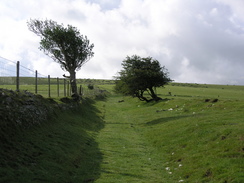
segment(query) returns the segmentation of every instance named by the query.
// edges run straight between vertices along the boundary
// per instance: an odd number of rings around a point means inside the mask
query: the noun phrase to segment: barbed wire
[[[0,57],[0,75],[1,77],[8,76],[16,76],[16,67],[17,61],[14,61],[1,56]],[[25,77],[35,77],[35,74],[37,72],[25,66],[20,63],[20,76]],[[47,77],[47,76],[38,72],[37,71],[38,77]]]
[[[1,58],[4,60],[9,61],[7,62],[11,62],[15,64],[17,63],[13,61],[8,59],[1,56],[0,57]]]
[[[12,76],[16,75],[16,68],[14,66],[17,64],[12,61],[4,58],[0,56],[0,76]]]
[[[67,78],[63,78],[55,77],[47,79],[48,76],[40,73],[39,72],[29,68],[28,66],[24,65],[19,61],[14,61],[1,56],[0,57],[0,87],[3,88],[8,89],[25,90],[38,94],[44,95],[50,97],[54,95],[58,96],[70,96],[71,92],[71,88],[70,83]],[[83,91],[82,85],[80,85],[80,91]],[[56,84],[56,89],[55,87]]]

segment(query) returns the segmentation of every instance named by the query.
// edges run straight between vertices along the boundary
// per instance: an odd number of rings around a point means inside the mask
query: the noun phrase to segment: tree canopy
[[[59,63],[62,69],[70,73],[70,81],[73,94],[77,95],[76,76],[76,72],[88,61],[94,56],[93,48],[95,44],[90,44],[90,43],[86,36],[81,35],[77,28],[70,25],[64,28],[63,24],[58,24],[57,22],[50,20],[41,21],[41,20],[31,20],[27,24],[30,31],[34,32],[37,35],[41,37],[40,46],[40,50],[43,50],[45,54],[51,57],[55,62]]]
[[[126,58],[122,63],[122,65],[123,69],[119,72],[119,76],[117,78],[115,89],[118,92],[125,94],[131,95],[139,98],[140,100],[145,101],[155,100],[156,101],[162,99],[158,97],[155,91],[156,87],[160,87],[163,86],[169,82],[172,81],[169,77],[169,73],[165,67],[161,67],[159,61],[156,60],[151,57],[141,58],[140,56],[134,55],[130,57],[128,55]],[[148,92],[152,99],[148,99],[148,98],[144,96],[144,92]]]

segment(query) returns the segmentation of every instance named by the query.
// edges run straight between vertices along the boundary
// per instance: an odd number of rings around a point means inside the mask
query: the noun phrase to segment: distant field
[[[67,97],[68,96],[70,95],[70,86],[68,86],[68,80],[66,80],[66,86],[64,86],[64,80],[63,78],[59,78],[59,87],[58,84],[57,78],[51,78],[50,81],[50,89],[51,97],[57,97],[58,95],[58,89],[59,91],[59,96],[61,97],[65,96],[65,92]],[[91,84],[95,86],[107,84],[105,85],[113,85],[115,81],[111,80],[89,79],[77,79],[77,85],[78,89],[81,85],[82,87],[83,95],[88,95],[92,94],[92,91],[88,90],[87,85]],[[36,87],[35,82],[35,78],[33,77],[20,77],[20,87],[19,85],[20,90],[26,90],[30,92],[35,93],[35,89]],[[37,88],[37,93],[43,95],[44,97],[48,97],[49,91],[48,78],[38,78],[37,83],[38,83]],[[10,89],[12,90],[16,90],[16,78],[14,77],[0,77],[0,88]]]
[[[158,88],[157,91],[159,95],[167,96],[171,91],[171,97],[195,97],[202,98],[206,97],[206,98],[210,97],[224,99],[244,99],[244,95],[243,94],[244,90],[244,86],[234,85],[221,85],[203,84],[181,83],[171,83],[164,88]],[[91,79],[77,79],[77,86],[82,85],[85,90],[86,90],[88,84],[105,88],[106,86],[111,92],[115,83],[115,80]],[[29,77],[20,77],[20,90],[27,90],[34,93],[35,91],[35,78]],[[3,88],[15,90],[16,88],[16,77],[0,77],[0,88]],[[38,78],[38,93],[47,97],[48,93],[48,78]],[[56,98],[57,94],[57,78],[51,78],[50,82],[51,84],[51,96]],[[60,95],[64,95],[64,82],[61,77],[59,80],[59,89]],[[67,91],[67,85],[66,88]]]
[[[160,97],[165,98],[165,97],[170,98],[194,98],[205,99],[210,98],[225,99],[229,99],[244,100],[244,86],[236,85],[220,85],[202,84],[198,84],[178,83],[171,83],[162,88],[157,88],[157,93]],[[101,88],[107,89],[112,92],[114,85],[108,85],[104,84],[106,85],[100,85]]]
[[[182,84],[172,83],[169,85],[165,86],[165,89],[161,89],[161,90],[164,94],[165,91],[170,92],[173,96],[178,97],[186,97],[205,98],[212,98],[227,99],[231,99],[244,100],[244,86],[223,85],[219,85],[191,84]]]
[[[79,79],[78,77],[77,82],[78,83],[85,83],[102,84],[113,84],[114,82],[114,80],[95,79]],[[16,77],[0,77],[0,85],[15,85],[16,83]],[[20,85],[34,85],[35,83],[35,78],[33,77],[20,77]],[[48,83],[48,78],[45,78],[41,77],[43,78],[38,78],[38,84],[43,85]],[[51,78],[51,84],[56,84],[57,82],[57,78]],[[65,78],[60,78],[58,79],[62,80]]]

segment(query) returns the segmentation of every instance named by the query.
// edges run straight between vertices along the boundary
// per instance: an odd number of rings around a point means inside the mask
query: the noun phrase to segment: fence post
[[[66,79],[64,79],[64,95],[66,98]]]
[[[72,87],[70,82],[70,86],[69,91],[70,97],[73,93],[72,92]]]
[[[38,73],[36,69],[35,74],[35,94],[37,94],[37,88],[38,82],[37,77],[38,79]]]
[[[19,91],[19,69],[20,65],[19,61],[17,61],[16,70],[16,90]]]
[[[50,90],[51,92],[50,85],[50,75],[48,75],[48,94],[49,98],[51,97]]]
[[[80,85],[79,92],[80,97],[82,94],[82,85]]]
[[[59,78],[57,76],[57,95],[59,98]]]
[[[81,84],[79,90],[79,95],[81,95]]]
[[[70,89],[70,84],[68,80],[67,82],[67,96],[70,96],[70,90],[69,87]]]

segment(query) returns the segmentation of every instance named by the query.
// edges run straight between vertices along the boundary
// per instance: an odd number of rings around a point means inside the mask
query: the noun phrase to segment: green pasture
[[[244,98],[244,86],[223,85],[216,85],[196,84],[183,84],[171,83],[170,85],[166,85],[164,90],[163,88],[160,93],[164,93],[168,94],[168,92],[171,92],[172,96],[177,97],[181,97],[185,98],[189,97],[198,98],[209,98],[228,99],[232,99],[243,100]]]
[[[243,117],[244,111],[244,86],[199,85],[171,84],[157,90],[159,96],[164,99],[157,103],[147,103],[139,101],[135,98],[121,96],[115,94],[108,98],[108,101],[104,103],[106,111],[105,116],[105,126],[100,132],[97,140],[101,150],[104,155],[104,164],[102,164],[101,177],[97,182],[203,182],[244,182],[244,121]],[[110,90],[112,86],[102,86]],[[120,100],[125,100],[119,104]],[[168,92],[172,92],[170,96]]]
[[[52,84],[51,86],[50,84],[50,96],[53,97],[58,97],[58,91],[60,97],[69,96],[70,92],[66,85],[66,89],[64,89],[64,85],[59,85],[59,88],[56,84]],[[39,94],[45,97],[48,97],[49,93],[49,85],[47,84],[37,85],[37,94]],[[26,90],[30,92],[35,93],[36,90],[35,89],[36,86],[33,84],[31,85],[20,85],[19,89],[23,91],[24,90]],[[8,89],[12,90],[16,90],[16,85],[0,85],[0,88]]]
[[[215,183],[240,183],[244,182],[244,86],[191,84],[173,83],[157,89],[157,94],[164,100],[157,102],[143,102],[135,98],[114,93],[113,84],[104,82],[97,82],[95,86],[111,93],[105,98],[83,100],[81,108],[76,111],[58,114],[43,125],[25,131],[24,135],[18,134],[13,137],[8,149],[1,154],[1,162],[6,164],[8,168],[0,168],[0,182],[38,182],[89,182],[106,183],[110,182],[161,183],[193,182],[198,183],[210,182]]]
[[[68,80],[65,80],[65,85],[64,83],[64,79],[60,78],[58,82],[56,78],[51,78],[50,81],[50,97],[54,98],[60,96],[58,97],[70,96],[71,92],[71,89]],[[88,87],[89,84],[96,86],[101,85],[104,85],[113,86],[114,82],[113,80],[88,79],[77,79],[77,84],[78,90],[81,86],[83,96],[88,97],[95,94],[96,91],[89,90]],[[35,78],[29,77],[20,77],[20,82],[19,89],[22,90],[26,90],[30,92],[35,93],[36,91]],[[37,94],[39,94],[45,97],[49,97],[49,87],[48,78],[38,78],[37,83]],[[14,77],[0,77],[0,88],[15,90],[16,90],[16,78]]]

